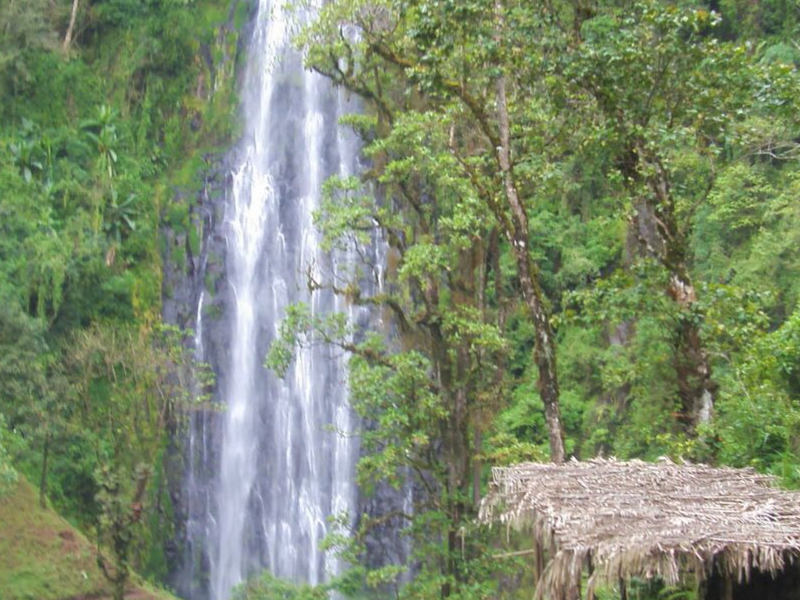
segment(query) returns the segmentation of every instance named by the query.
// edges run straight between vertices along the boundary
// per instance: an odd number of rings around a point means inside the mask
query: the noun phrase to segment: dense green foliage
[[[5,495],[17,481],[18,477],[17,473],[10,461],[8,452],[4,445],[4,437],[7,435],[4,417],[0,416],[0,496]]]
[[[259,576],[253,578],[237,587],[233,593],[233,600],[325,600],[328,596],[329,590],[324,586],[297,585],[274,577],[265,571]]]
[[[413,541],[414,578],[396,591],[402,597],[513,598],[519,591],[520,565],[514,541],[487,538],[472,525],[487,473],[486,465],[548,456],[560,461],[559,435],[568,454],[587,459],[599,453],[653,459],[661,456],[756,468],[779,475],[788,486],[800,483],[797,317],[798,215],[798,58],[792,42],[800,15],[791,3],[720,3],[709,6],[655,1],[543,3],[513,1],[341,0],[328,3],[300,37],[309,66],[366,100],[366,114],[345,119],[362,137],[372,168],[358,179],[332,180],[317,221],[333,249],[379,237],[388,244],[387,286],[372,298],[359,288],[363,269],[355,265],[350,283],[311,281],[312,288],[330,288],[355,303],[380,306],[398,327],[392,335],[352,331],[341,317],[313,315],[302,305],[291,312],[268,364],[284,369],[295,346],[323,341],[351,351],[351,395],[366,426],[361,435],[367,454],[359,463],[359,482],[367,494],[379,482],[425,488],[412,514],[396,515]],[[403,573],[393,566],[371,571],[360,565],[371,528],[381,524],[362,514],[356,531],[330,540],[353,567],[340,579],[340,589],[351,594],[393,588]],[[646,585],[635,589],[643,597],[678,593]]]
[[[235,125],[234,74],[240,24],[247,8],[235,0],[80,0],[34,1],[0,0],[0,441],[0,482],[13,479],[9,458],[20,473],[39,485],[41,506],[48,502],[98,540],[98,558],[120,595],[131,566],[151,577],[165,577],[169,568],[162,550],[172,531],[172,517],[161,463],[169,432],[177,429],[175,406],[187,401],[181,334],[161,327],[162,263],[162,223],[184,233],[191,228],[187,216],[192,194],[175,195],[175,188],[196,189],[201,155],[227,146]]]

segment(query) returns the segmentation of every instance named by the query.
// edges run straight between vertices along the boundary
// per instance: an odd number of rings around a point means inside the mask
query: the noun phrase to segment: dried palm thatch
[[[481,505],[480,518],[484,523],[499,521],[512,528],[532,527],[537,546],[547,548],[551,558],[541,574],[535,597],[561,597],[579,585],[584,568],[589,574],[587,597],[592,597],[596,584],[610,584],[633,577],[659,577],[672,586],[692,574],[699,582],[715,571],[723,577],[739,582],[748,580],[753,569],[775,575],[800,558],[800,494],[776,489],[773,478],[755,473],[752,469],[714,468],[702,465],[609,460],[597,459],[586,462],[572,461],[563,465],[525,463],[505,468],[494,468],[490,493]]]

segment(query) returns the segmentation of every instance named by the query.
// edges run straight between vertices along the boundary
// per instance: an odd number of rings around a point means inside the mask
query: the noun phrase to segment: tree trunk
[[[42,508],[46,508],[47,480],[50,441],[51,435],[48,433],[45,437],[43,448],[43,453],[39,492],[39,503]]]
[[[473,455],[474,457],[472,467],[473,472],[472,479],[472,498],[475,511],[479,508],[481,501],[481,478],[483,465],[481,460],[477,457],[482,453],[482,431],[480,425],[475,425],[474,430]]]
[[[645,181],[650,193],[649,197],[641,198],[636,205],[636,216],[631,219],[631,224],[640,243],[644,255],[655,258],[668,270],[670,277],[666,293],[676,304],[679,310],[680,322],[675,333],[675,370],[681,405],[681,417],[690,432],[694,433],[698,426],[711,420],[717,385],[713,380],[709,358],[701,338],[696,308],[697,296],[696,289],[692,283],[687,264],[687,233],[678,227],[673,198],[671,192],[670,175],[657,156],[649,153],[640,142],[632,154],[635,162],[630,173],[636,179],[642,161],[649,165],[651,173]]]
[[[682,411],[690,430],[695,431],[698,426],[711,420],[715,393],[718,385],[712,379],[708,355],[703,345],[698,324],[695,315],[696,291],[688,277],[684,278],[677,274],[672,274],[667,293],[679,305],[681,312],[681,319],[676,333],[675,354],[675,367],[679,392],[682,403]]]
[[[63,43],[63,51],[65,52],[69,50],[71,44],[78,11],[79,7],[79,0],[73,0],[70,18],[68,28],[66,32],[65,37]]]
[[[127,578],[121,578],[115,581],[113,591],[113,600],[125,600],[125,592],[126,582]]]
[[[499,125],[500,144],[497,151],[504,187],[505,196],[511,212],[511,227],[505,231],[512,246],[518,270],[518,277],[524,299],[534,325],[535,339],[533,358],[538,370],[538,389],[544,405],[552,462],[563,463],[565,454],[559,403],[559,388],[557,375],[555,342],[536,273],[527,248],[528,232],[527,215],[518,193],[513,174],[510,145],[510,127],[506,93],[506,79],[502,74],[496,81],[496,101]]]
[[[734,596],[733,591],[734,586],[733,583],[734,583],[731,575],[727,575],[723,580],[722,595],[722,600],[733,600]]]

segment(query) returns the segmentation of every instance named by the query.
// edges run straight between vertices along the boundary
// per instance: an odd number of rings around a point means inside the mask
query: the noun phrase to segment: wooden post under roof
[[[722,596],[721,600],[733,600],[733,578],[729,575],[723,576],[722,585]]]

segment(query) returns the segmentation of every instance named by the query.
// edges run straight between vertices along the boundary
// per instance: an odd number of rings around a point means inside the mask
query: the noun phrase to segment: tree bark
[[[728,575],[723,578],[722,589],[722,596],[721,600],[733,600],[734,596],[733,591],[734,586],[732,576]]]
[[[483,466],[482,461],[478,458],[482,451],[482,443],[483,443],[481,426],[479,424],[474,427],[473,457],[472,471],[473,469],[472,482],[472,497],[473,505],[476,509],[480,506],[481,500],[481,478]]]
[[[496,101],[498,117],[500,145],[496,148],[503,181],[505,196],[511,212],[511,228],[507,228],[506,234],[512,247],[517,265],[519,281],[524,299],[534,325],[535,339],[533,358],[538,370],[538,389],[544,405],[552,462],[563,463],[565,454],[559,402],[559,388],[557,372],[555,342],[536,273],[527,247],[528,233],[528,221],[524,206],[520,198],[513,174],[510,145],[510,125],[506,93],[506,78],[502,74],[496,80]]]
[[[76,19],[79,7],[79,0],[73,0],[72,5],[70,18],[68,27],[65,36],[63,43],[63,51],[66,52],[69,50],[74,32],[74,28],[76,23]]]
[[[670,176],[659,157],[647,152],[641,143],[636,145],[636,156],[650,165],[651,174],[645,180],[651,196],[639,202],[638,235],[644,246],[645,252],[656,259],[669,271],[670,277],[666,292],[679,308],[680,321],[675,336],[675,372],[682,405],[682,417],[691,433],[711,419],[717,384],[713,381],[709,358],[702,341],[697,316],[697,291],[692,282],[687,263],[687,234],[678,225],[671,189]]]
[[[113,596],[114,600],[124,600],[127,577],[118,579],[114,583],[113,592]]]
[[[674,367],[681,405],[681,418],[690,433],[694,433],[698,426],[711,420],[717,385],[713,378],[708,354],[703,343],[697,317],[697,293],[689,273],[687,254],[687,233],[679,227],[671,187],[670,174],[656,153],[649,151],[641,141],[631,141],[622,164],[624,173],[630,182],[629,189],[638,195],[634,215],[629,220],[630,233],[638,242],[643,256],[655,259],[666,269],[670,276],[665,292],[678,308],[680,321],[675,332],[674,343]],[[642,194],[641,185],[645,186],[646,192]]]
[[[43,448],[43,453],[39,492],[39,503],[42,508],[46,508],[47,480],[48,465],[50,442],[51,437],[49,433],[45,437]]]
[[[681,311],[681,319],[676,333],[675,352],[675,367],[679,394],[681,398],[683,415],[691,431],[695,431],[697,427],[711,420],[717,384],[713,381],[708,355],[704,347],[695,315],[696,291],[689,277],[684,278],[673,272],[668,287],[668,294],[678,305]]]

